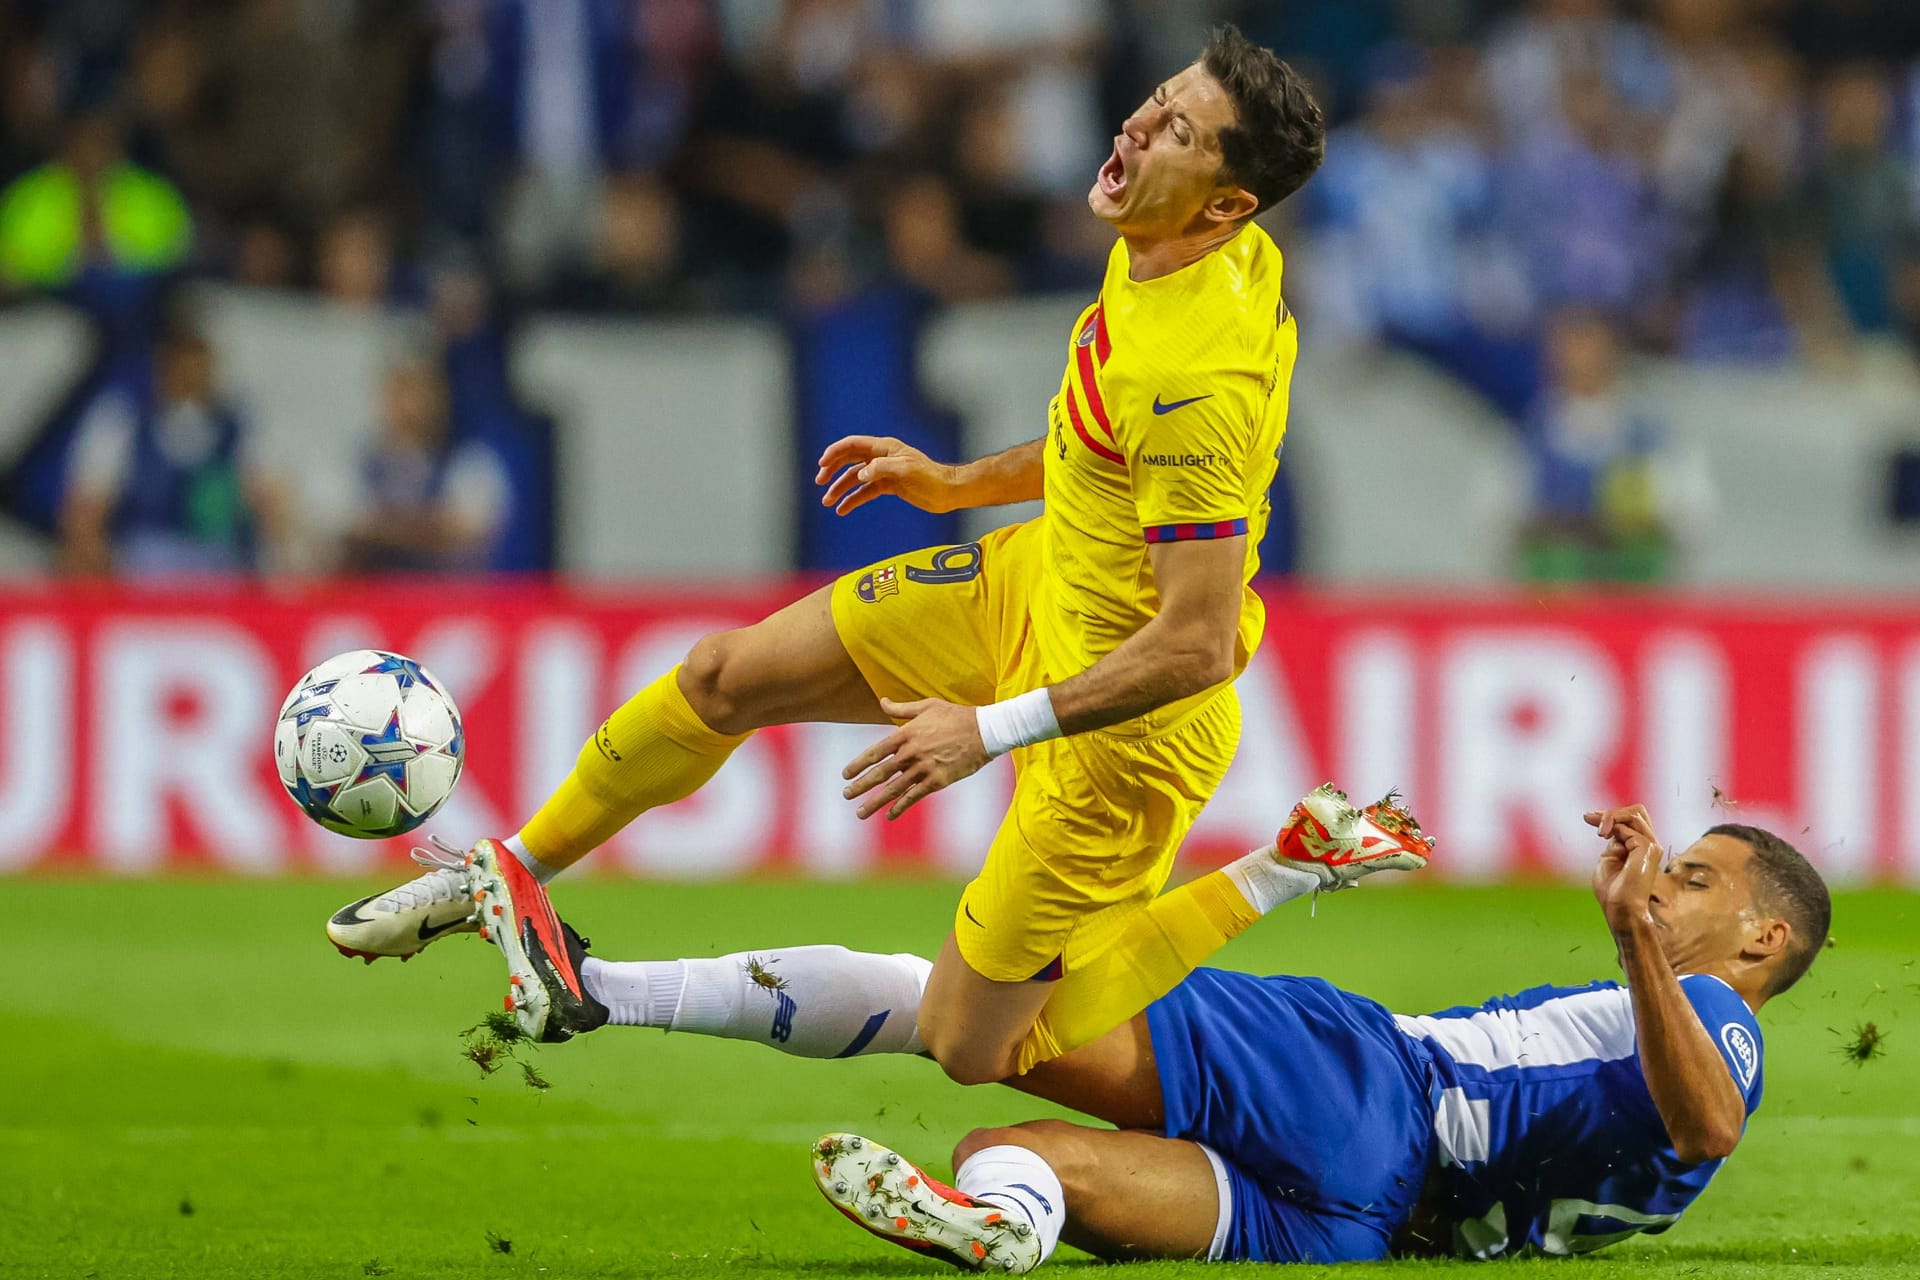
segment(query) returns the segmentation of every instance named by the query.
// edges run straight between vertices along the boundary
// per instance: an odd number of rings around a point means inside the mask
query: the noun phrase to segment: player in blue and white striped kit
[[[1705,1187],[1738,1142],[1761,1096],[1763,1043],[1755,1012],[1804,973],[1824,943],[1831,907],[1821,878],[1789,844],[1756,827],[1721,825],[1669,860],[1639,805],[1586,815],[1606,842],[1593,881],[1627,982],[1543,988],[1422,1016],[1400,1015],[1320,980],[1200,970],[1128,1026],[1011,1084],[1118,1125],[1115,1131],[1046,1120],[968,1135],[955,1152],[957,1189],[944,1187],[874,1142],[839,1134],[815,1146],[815,1177],[837,1208],[878,1235],[982,1269],[1031,1270],[1063,1238],[1101,1256],[1328,1262],[1376,1259],[1399,1253],[1491,1258],[1588,1252],[1635,1233],[1665,1231]]]

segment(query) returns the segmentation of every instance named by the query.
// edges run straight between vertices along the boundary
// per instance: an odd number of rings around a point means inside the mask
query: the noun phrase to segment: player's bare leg
[[[838,634],[831,614],[831,585],[819,589],[747,627],[710,634],[695,643],[679,670],[678,685],[688,702],[705,723],[718,733],[738,734],[773,725],[795,723],[890,724]]]
[[[1135,1130],[1097,1129],[1060,1120],[1039,1120],[1001,1128],[976,1130],[961,1141],[952,1156],[955,1170],[967,1169],[979,1155],[1007,1147],[1034,1154],[1056,1175],[1064,1196],[1064,1241],[1107,1260],[1206,1258],[1221,1218],[1218,1179],[1213,1163],[1198,1144]],[[976,1179],[955,1175],[959,1182],[972,1185]]]
[[[812,1166],[816,1184],[834,1208],[869,1232],[889,1242],[975,1270],[1024,1273],[1043,1263],[1062,1239],[1111,1260],[1207,1258],[1221,1241],[1222,1177],[1212,1158],[1199,1145],[1137,1131],[1097,1129],[1051,1120],[973,1132],[954,1151],[955,1178],[952,1187],[932,1177],[905,1156],[858,1134],[831,1134],[814,1144]]]
[[[961,955],[955,939],[950,933],[936,960],[919,1008],[919,1029],[929,1052],[953,1080],[966,1085],[1000,1081],[1014,1074],[1021,1046],[1056,984],[1051,982],[1002,982],[989,979],[976,972]]]
[[[687,796],[704,784],[755,728],[794,722],[886,723],[887,719],[837,634],[830,609],[830,588],[822,588],[748,627],[710,634],[696,642],[681,665],[660,677],[614,712],[581,751],[572,772],[517,836],[500,843],[537,876],[545,880],[581,859],[646,810]],[[343,907],[327,924],[328,937],[342,953],[365,958],[412,955],[446,933],[470,931],[462,876],[450,867],[436,866],[410,882]]]
[[[1141,1013],[1089,1044],[1041,1064],[1005,1083],[1023,1093],[1050,1101],[1124,1129],[1158,1130],[1164,1119],[1164,1104],[1147,1016]]]

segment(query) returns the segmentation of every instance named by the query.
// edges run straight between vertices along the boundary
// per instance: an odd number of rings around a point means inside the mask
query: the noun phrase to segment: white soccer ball
[[[307,815],[333,832],[374,840],[406,833],[427,820],[450,797],[463,766],[465,740],[459,712],[442,685],[416,661],[387,651],[360,649],[328,659],[300,678],[282,705],[275,731],[274,752],[279,775],[289,794]]]

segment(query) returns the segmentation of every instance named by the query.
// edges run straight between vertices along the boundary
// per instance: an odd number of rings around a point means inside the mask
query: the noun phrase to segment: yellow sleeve
[[[1113,406],[1117,439],[1129,469],[1138,519],[1147,543],[1234,536],[1249,531],[1248,470],[1260,413],[1251,396],[1251,379],[1228,374],[1206,386],[1116,387]]]

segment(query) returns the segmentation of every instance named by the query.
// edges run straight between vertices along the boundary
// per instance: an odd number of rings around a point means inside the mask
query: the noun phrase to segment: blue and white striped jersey
[[[1453,1250],[1464,1257],[1493,1258],[1524,1252],[1567,1254],[1594,1250],[1637,1232],[1663,1232],[1707,1185],[1722,1161],[1688,1165],[1676,1156],[1640,1071],[1629,991],[1615,982],[1578,987],[1538,987],[1516,995],[1420,1016],[1396,1015],[1400,1029],[1428,1046],[1439,1088],[1435,1120],[1437,1185],[1453,1229]],[[1757,1021],[1741,997],[1720,978],[1687,974],[1681,987],[1724,1057],[1752,1115],[1761,1097],[1763,1044]]]

